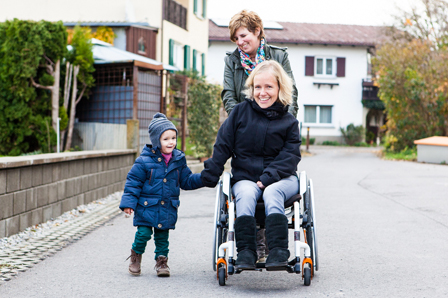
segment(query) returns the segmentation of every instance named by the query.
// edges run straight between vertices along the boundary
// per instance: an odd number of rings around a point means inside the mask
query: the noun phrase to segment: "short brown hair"
[[[231,20],[229,24],[230,36],[230,40],[235,43],[235,39],[234,37],[235,33],[240,27],[244,27],[248,29],[251,33],[255,34],[256,29],[258,28],[260,29],[259,40],[265,37],[263,27],[263,23],[261,19],[258,14],[252,11],[242,10],[242,11],[234,15]]]
[[[279,86],[279,90],[278,101],[285,106],[292,104],[292,96],[293,84],[292,80],[288,75],[283,68],[277,61],[273,60],[267,60],[257,65],[248,78],[245,83],[246,88],[243,92],[249,99],[254,100],[254,77],[260,73],[269,72],[276,79]]]

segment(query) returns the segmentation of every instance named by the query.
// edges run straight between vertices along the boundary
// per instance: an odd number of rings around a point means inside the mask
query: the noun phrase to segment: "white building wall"
[[[363,125],[363,107],[361,102],[362,94],[362,79],[367,78],[367,49],[363,47],[307,45],[287,45],[288,49],[289,59],[298,90],[298,102],[299,106],[298,121],[304,122],[304,105],[328,105],[332,106],[332,124],[311,124],[303,123],[304,128],[303,133],[306,134],[306,127],[310,127],[310,137],[316,137],[316,142],[321,142],[324,140],[337,140],[341,141],[340,127],[345,128],[348,124]],[[346,57],[345,77],[323,78],[319,78],[312,76],[305,76],[305,56],[315,56]],[[208,51],[208,66],[207,79],[211,82],[222,84],[223,80],[224,64],[224,59],[226,51],[235,51],[236,45],[230,42],[211,42]],[[332,87],[325,85],[318,86],[312,84],[315,83],[337,83],[340,85]]]

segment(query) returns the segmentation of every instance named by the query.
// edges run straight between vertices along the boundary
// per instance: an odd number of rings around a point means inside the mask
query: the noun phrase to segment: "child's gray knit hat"
[[[153,117],[153,119],[150,123],[148,129],[150,139],[153,147],[157,147],[160,149],[161,145],[160,144],[160,138],[163,133],[167,130],[172,130],[176,131],[176,137],[178,133],[178,132],[176,128],[172,122],[168,120],[164,114],[160,113],[156,113]]]

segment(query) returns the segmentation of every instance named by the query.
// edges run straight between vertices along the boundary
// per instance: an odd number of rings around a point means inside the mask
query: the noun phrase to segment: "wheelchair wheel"
[[[217,264],[219,247],[222,243],[226,242],[227,236],[227,218],[226,216],[227,212],[227,208],[226,201],[224,195],[222,191],[222,180],[218,185],[216,200],[215,208],[214,227],[213,250],[213,270],[216,271],[217,269]]]
[[[311,268],[307,268],[309,267],[305,268],[304,269],[304,285],[306,286],[310,286],[311,282]]]
[[[226,274],[225,269],[227,269],[223,266],[218,269],[218,273],[219,285],[221,286],[225,286],[225,281],[226,283],[225,277],[226,279]]]
[[[316,221],[314,205],[314,198],[313,185],[311,180],[308,180],[307,185],[307,190],[304,196],[304,210],[307,216],[307,222],[305,227],[307,244],[309,245],[311,253],[311,258],[313,262],[313,266],[316,271],[318,270],[318,260],[316,232]]]

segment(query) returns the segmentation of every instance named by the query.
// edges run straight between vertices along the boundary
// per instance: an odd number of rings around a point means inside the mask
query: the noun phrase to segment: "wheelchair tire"
[[[225,286],[226,279],[226,275],[225,268],[224,266],[218,269],[218,273],[219,285],[221,286]]]
[[[222,243],[226,242],[227,236],[227,222],[223,222],[222,214],[226,214],[227,210],[226,211],[227,206],[225,200],[224,195],[222,192],[222,182],[220,181],[217,191],[217,198],[215,214],[214,232],[213,247],[213,270],[216,271],[218,257],[219,247]]]
[[[315,231],[315,224],[314,217],[315,219],[312,192],[312,186],[309,179],[307,185],[307,190],[304,195],[304,210],[307,214],[307,223],[305,227],[306,235],[306,241],[310,248],[311,258],[313,262],[313,266],[317,272],[318,269],[317,246]]]
[[[311,268],[307,268],[309,267],[305,268],[304,269],[304,285],[306,286],[310,286],[311,282]]]

